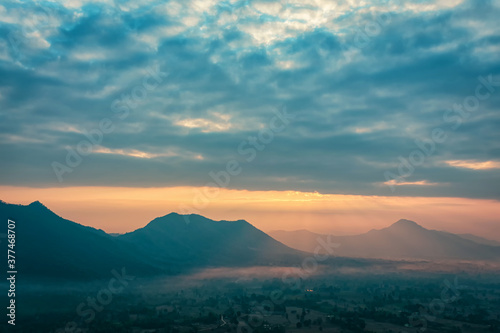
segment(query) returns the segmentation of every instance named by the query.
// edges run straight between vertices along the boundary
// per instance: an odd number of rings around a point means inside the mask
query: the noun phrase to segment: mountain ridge
[[[329,237],[334,241],[341,244],[338,250],[338,255],[352,257],[372,258],[396,260],[405,259],[439,259],[492,260],[496,261],[500,260],[500,247],[489,245],[469,239],[444,231],[426,229],[414,221],[401,219],[387,227],[372,230],[358,235],[338,236],[319,234],[307,231],[274,231],[269,233],[274,238],[293,248],[308,252],[312,252],[316,245],[316,237]],[[473,236],[477,239],[481,237]]]
[[[62,218],[39,201],[32,202],[28,205],[16,205],[0,201],[0,219],[11,219],[16,221],[16,249],[19,268],[26,276],[72,278],[80,279],[90,277],[94,278],[109,276],[110,271],[127,267],[127,272],[139,276],[149,276],[180,273],[192,270],[213,267],[278,266],[295,266],[316,251],[319,237],[325,236],[328,244],[340,243],[340,247],[335,249],[335,256],[345,258],[328,259],[337,265],[373,265],[369,260],[382,259],[396,260],[405,259],[457,259],[464,259],[479,260],[498,259],[500,248],[478,243],[444,231],[429,230],[410,220],[402,219],[385,228],[371,230],[364,234],[351,236],[327,236],[304,230],[283,233],[292,235],[295,240],[305,239],[304,247],[297,246],[275,235],[266,233],[244,220],[229,221],[225,220],[215,221],[197,214],[182,215],[174,212],[155,218],[142,227],[124,234],[112,234]],[[353,238],[362,237],[356,245],[348,240]],[[307,248],[307,242],[314,244],[315,248]],[[425,250],[415,255],[415,250]],[[431,256],[434,252],[442,256]]]
[[[103,231],[62,218],[39,202],[34,202],[28,205],[17,205],[0,202],[0,220],[10,219],[15,221],[16,243],[16,261],[18,270],[27,276],[51,277],[55,276],[66,277],[104,277],[109,275],[111,270],[126,266],[133,270],[146,272],[150,274],[157,273],[158,269],[144,262],[136,255],[133,247],[125,247],[113,237]],[[8,243],[1,243],[2,247],[6,247]]]
[[[210,257],[210,264],[217,265],[237,264],[231,257],[236,256],[244,262],[250,262],[261,264],[267,261],[279,261],[279,255],[299,255],[298,251],[290,248],[277,241],[245,220],[227,221],[228,220],[214,221],[198,214],[183,215],[175,213],[171,213],[164,216],[156,218],[143,227],[117,237],[125,241],[135,244],[145,255],[154,256],[160,261],[169,259],[181,264],[190,263],[203,265],[203,258]],[[154,255],[159,248],[164,255]],[[230,249],[231,255],[227,256]]]
[[[84,278],[109,276],[111,270],[125,267],[134,275],[147,275],[174,274],[194,268],[208,267],[212,265],[229,266],[290,264],[299,262],[304,254],[277,241],[245,220],[229,221],[214,221],[200,215],[193,214],[188,216],[172,213],[154,219],[141,228],[122,235],[111,235],[102,230],[87,226],[62,218],[38,201],[25,205],[8,204],[2,201],[0,205],[0,219],[11,219],[16,221],[16,248],[20,271],[27,276]],[[7,241],[0,246],[7,246]]]

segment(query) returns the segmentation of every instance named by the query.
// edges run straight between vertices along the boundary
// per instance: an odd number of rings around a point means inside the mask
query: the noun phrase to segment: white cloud
[[[203,132],[207,133],[214,132],[222,132],[234,129],[235,125],[230,122],[231,118],[230,114],[224,114],[213,112],[213,119],[199,118],[186,118],[180,119],[174,122],[175,125],[191,129],[199,129]]]
[[[382,185],[387,186],[431,186],[440,185],[437,183],[433,183],[429,182],[426,180],[411,182],[398,182],[395,180],[391,180],[383,183]]]
[[[159,153],[154,153],[142,151],[135,149],[112,149],[104,147],[98,147],[97,149],[93,149],[95,153],[104,154],[109,154],[120,155],[138,158],[146,159],[150,159],[160,157],[169,157],[178,156],[178,154],[170,151]]]
[[[466,160],[450,160],[445,162],[447,164],[451,166],[459,168],[463,168],[475,170],[500,169],[500,162],[498,161],[488,161]]]

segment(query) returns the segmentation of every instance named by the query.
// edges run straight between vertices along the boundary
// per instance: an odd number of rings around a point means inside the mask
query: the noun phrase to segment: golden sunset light
[[[494,200],[455,198],[411,197],[392,197],[322,194],[315,192],[281,191],[258,191],[198,188],[194,187],[148,188],[82,187],[40,189],[12,187],[0,187],[6,201],[27,204],[40,198],[48,198],[40,200],[63,217],[88,226],[99,228],[111,233],[124,233],[143,226],[151,220],[168,212],[203,215],[217,220],[232,220],[245,219],[264,231],[308,229],[320,233],[329,233],[338,235],[362,233],[375,228],[382,228],[402,217],[417,221],[426,227],[439,230],[452,230],[458,233],[467,233],[473,231],[491,238],[500,239],[500,232],[495,225],[500,207],[500,203]],[[195,200],[206,191],[218,193],[213,199]],[[467,222],[472,218],[483,226],[481,230]]]

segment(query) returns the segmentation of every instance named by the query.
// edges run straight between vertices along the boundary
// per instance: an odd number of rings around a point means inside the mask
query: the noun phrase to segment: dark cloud
[[[491,75],[500,81],[498,6],[490,2],[468,1],[454,8],[439,8],[420,12],[402,8],[390,12],[378,31],[360,39],[359,32],[377,20],[381,6],[374,1],[373,12],[347,13],[322,25],[307,26],[307,19],[281,29],[286,20],[283,16],[253,11],[252,4],[238,2],[233,6],[196,7],[192,2],[172,3],[169,7],[158,3],[118,3],[112,6],[89,4],[77,9],[56,5],[50,6],[50,18],[43,26],[33,23],[35,33],[23,33],[22,16],[41,11],[37,6],[3,5],[4,11],[20,22],[0,20],[4,50],[0,52],[0,153],[4,156],[0,169],[0,184],[42,187],[83,185],[140,186],[204,185],[212,180],[207,173],[224,169],[227,160],[236,159],[242,163],[243,173],[230,182],[230,188],[295,190],[376,195],[453,196],[500,199],[500,169],[477,170],[453,167],[446,160],[500,161],[499,113],[500,87],[455,129],[442,116],[455,105],[474,95],[479,76]],[[406,159],[417,149],[416,139],[427,141],[438,126],[448,134],[445,142],[436,144],[432,154],[404,180],[409,183],[426,181],[429,185],[398,185],[394,193],[385,184],[384,171],[396,173],[402,156]],[[104,135],[99,146],[59,182],[51,165],[54,161],[66,165],[67,149],[74,149],[105,117],[113,121],[114,131]],[[283,104],[296,118],[249,163],[238,151],[239,145],[266,127]],[[149,69],[157,69],[169,75],[133,107],[125,107],[124,97],[139,93]],[[130,109],[128,117],[121,119],[115,105]],[[22,37],[14,47],[8,36],[15,33]],[[262,43],[267,32],[270,40]]]

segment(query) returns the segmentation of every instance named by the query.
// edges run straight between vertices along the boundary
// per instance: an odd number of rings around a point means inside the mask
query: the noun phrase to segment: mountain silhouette
[[[37,200],[28,206],[8,204],[0,201],[0,220],[5,221],[10,219],[16,222],[14,231],[16,235],[15,249],[17,270],[25,276],[54,277],[79,277],[83,279],[87,277],[109,277],[113,269],[119,270],[123,267],[127,268],[128,272],[144,272],[148,274],[153,274],[161,271],[139,258],[134,248],[117,240],[103,231],[78,224],[60,217],[51,211]],[[1,242],[0,247],[7,252],[7,242]]]
[[[25,206],[10,204],[0,201],[0,220],[16,220],[16,269],[27,277],[73,279],[108,278],[113,270],[126,269],[127,273],[137,276],[149,276],[187,272],[191,270],[210,267],[281,266],[295,266],[312,255],[304,252],[322,252],[320,243],[334,245],[336,256],[363,258],[369,260],[342,258],[329,259],[331,263],[341,266],[371,265],[370,258],[389,259],[449,259],[472,260],[498,260],[500,256],[500,247],[484,244],[484,240],[475,236],[467,238],[446,232],[425,229],[413,221],[401,220],[386,228],[355,236],[326,236],[302,230],[292,232],[282,231],[273,232],[271,237],[244,220],[230,221],[215,221],[199,215],[183,215],[172,213],[155,219],[144,227],[128,233],[111,235],[101,230],[81,225],[58,216],[38,201]],[[2,237],[0,247],[7,253],[7,243]]]
[[[487,244],[478,240],[482,239],[476,236],[467,238],[462,236],[442,231],[429,230],[410,220],[402,219],[388,227],[378,230],[372,230],[364,234],[349,236],[329,236],[331,241],[340,244],[335,253],[340,256],[353,257],[389,259],[393,260],[406,259],[422,259],[443,260],[447,259],[460,260],[500,260],[500,247]],[[281,242],[293,248],[308,252],[314,252],[318,245],[317,237],[327,237],[324,235],[318,234],[305,230],[296,231],[274,231],[269,234]]]
[[[456,234],[462,238],[474,241],[474,242],[485,245],[498,246],[500,246],[500,242],[493,240],[488,239],[471,234]]]
[[[174,263],[178,266],[215,266],[228,265],[232,266],[247,265],[277,265],[296,260],[302,254],[298,251],[290,248],[282,244],[244,220],[232,221],[214,221],[199,215],[183,215],[172,213],[155,219],[145,227],[117,237],[121,240],[132,244],[139,248],[142,254],[154,259],[159,263],[163,262]]]
[[[305,255],[299,251],[287,247],[245,221],[214,221],[198,215],[185,216],[174,213],[155,219],[143,228],[123,235],[110,235],[101,230],[85,226],[62,218],[37,201],[26,206],[9,204],[0,201],[0,219],[6,221],[10,219],[16,221],[16,261],[18,271],[27,276],[68,278],[109,277],[113,269],[119,271],[124,267],[129,274],[148,276],[167,273],[178,273],[188,269],[212,266],[230,266],[273,265],[297,263]],[[7,252],[7,242],[2,242],[0,246]]]

